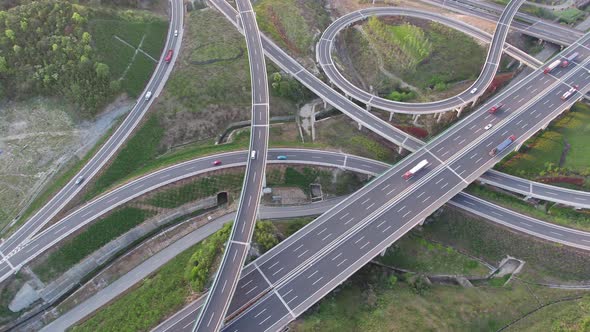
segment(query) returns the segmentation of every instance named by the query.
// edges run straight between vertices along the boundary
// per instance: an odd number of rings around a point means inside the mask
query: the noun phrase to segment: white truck
[[[408,171],[405,174],[404,172],[403,178],[406,180],[410,179],[412,177],[418,172],[424,168],[428,165],[428,161],[425,159],[421,161],[416,165]]]

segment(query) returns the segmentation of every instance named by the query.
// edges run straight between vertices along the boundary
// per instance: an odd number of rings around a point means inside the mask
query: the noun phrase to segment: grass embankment
[[[341,115],[316,123],[316,142],[334,147],[340,149],[345,152],[390,163],[394,163],[402,158],[396,152],[393,146],[387,146],[378,136],[371,134],[367,135],[355,128],[355,123],[351,121],[348,117]]]
[[[249,75],[246,57],[242,54],[226,54],[212,53],[211,49],[221,45],[235,45],[239,51],[245,49],[243,37],[233,29],[213,11],[190,12],[187,22],[186,42],[177,62],[178,69],[170,76],[166,89],[159,98],[154,111],[145,122],[129,140],[111,164],[100,176],[84,198],[90,198],[112,186],[137,174],[204,154],[227,151],[247,146],[247,136],[237,138],[238,143],[214,146],[212,139],[203,140],[172,151],[171,147],[190,139],[190,135],[204,135],[211,131],[210,124],[217,121],[226,126],[237,114],[226,114],[224,110],[217,109],[208,113],[205,126],[195,122],[195,118],[202,118],[207,105],[224,105],[230,109],[240,105],[249,111],[250,90],[242,87],[249,86]],[[131,29],[129,38],[136,39],[141,37],[136,30]],[[195,65],[194,57],[207,63]],[[208,58],[210,56],[218,56],[224,59]],[[216,135],[212,133],[208,133],[209,138]],[[116,29],[123,29],[123,25]],[[206,62],[203,57],[208,57]]]
[[[193,299],[203,291],[216,269],[215,265],[222,253],[232,225],[228,223],[220,230],[206,239],[178,255],[151,276],[140,283],[137,288],[132,290],[96,313],[89,319],[71,330],[75,331],[143,331],[148,330],[166,317],[177,311],[189,298]],[[254,233],[254,239],[260,241],[264,250],[278,243],[273,226],[267,222],[260,222],[261,226],[257,226]]]
[[[238,191],[241,189],[244,175],[243,173],[229,173],[197,179],[196,181],[171,188],[167,190],[159,192],[146,200],[148,204],[158,207],[167,208],[175,208],[191,201],[213,195],[221,190],[232,191]]]
[[[363,27],[363,33],[350,29],[344,33],[347,51],[357,74],[361,75],[366,84],[372,85],[377,92],[383,96],[396,101],[424,101],[445,96],[440,93],[453,87],[454,83],[475,79],[480,73],[485,57],[485,49],[468,36],[462,33],[435,22],[427,22],[417,19],[405,20],[398,18],[385,20],[372,17]],[[412,90],[406,88],[402,89],[399,80],[391,77],[395,76],[416,89]]]
[[[498,169],[513,174],[530,178],[564,175],[579,175],[587,178],[590,173],[590,144],[588,144],[588,138],[590,134],[590,106],[583,103],[575,103],[570,112],[554,122],[545,130],[541,132],[526,142],[527,152],[513,154],[499,165]],[[564,163],[560,166],[560,159],[566,144],[570,144],[570,148],[565,157]]]
[[[83,231],[80,234],[64,243],[59,249],[49,255],[47,259],[41,264],[33,266],[33,270],[38,277],[45,282],[50,281],[113,239],[139,224],[151,215],[149,212],[135,208],[125,207],[114,212],[105,218],[93,224]]]
[[[121,81],[121,88],[130,96],[137,97],[144,88],[160,57],[166,38],[168,23],[155,16],[150,15],[144,12],[137,12],[129,11],[125,16],[113,15],[106,15],[89,20],[90,30],[99,55],[109,67],[113,78]],[[141,44],[141,50],[150,55],[153,59],[140,52],[135,53],[134,47],[138,48]],[[115,37],[119,37],[130,45],[125,44]]]
[[[322,3],[314,0],[261,0],[256,3],[254,8],[257,13],[257,22],[260,29],[266,33],[283,48],[285,48],[299,55],[311,55],[313,52],[312,47],[314,34],[316,30],[323,31],[330,21],[329,15],[322,6]]]
[[[382,263],[387,265],[420,273],[433,274],[454,274],[472,276],[485,276],[490,272],[484,265],[473,259],[458,252],[450,246],[446,246],[436,243],[415,235],[415,233],[409,233],[397,242],[388,250],[384,256],[380,256],[376,259]]]
[[[516,197],[487,189],[484,186],[473,184],[468,187],[467,191],[477,196],[494,202],[500,205],[520,213],[567,227],[583,230],[590,231],[590,214],[583,212],[578,212],[570,208],[559,207],[553,203],[549,202],[538,208],[527,203]]]
[[[405,281],[397,282],[392,286],[383,278],[369,276],[367,267],[365,272],[358,273],[334,295],[330,295],[321,301],[319,305],[291,325],[292,330],[299,332],[314,331],[425,331],[435,330],[456,331],[496,331],[514,320],[546,303],[572,294],[572,292],[535,287],[529,287],[518,282],[507,288],[486,287],[470,288],[435,285],[427,288],[421,295],[416,293],[411,284]],[[584,307],[580,306],[571,316],[585,316]]]
[[[590,296],[585,296],[582,299],[557,303],[546,307],[528,316],[510,327],[507,331],[560,331],[577,332],[590,330]]]
[[[123,178],[144,165],[151,160],[157,155],[158,144],[163,134],[163,128],[161,128],[156,117],[151,115],[144,124],[130,140],[125,145],[115,159],[97,179],[91,188],[86,194],[86,199],[93,197],[107,188],[118,180]]]
[[[358,176],[351,172],[346,172],[335,174],[331,171],[309,167],[297,167],[289,166],[283,169],[271,169],[267,171],[267,182],[268,186],[278,186],[297,187],[309,195],[311,183],[319,183],[322,187],[322,192],[332,194],[338,196],[349,194],[363,185],[364,181],[360,180]]]
[[[587,280],[590,273],[590,257],[587,253],[578,251],[565,246],[516,233],[492,223],[466,215],[453,208],[445,208],[442,214],[434,218],[434,222],[428,223],[424,226],[421,235],[428,239],[432,239],[489,262],[495,264],[508,255],[524,260],[526,263],[519,277],[530,281],[563,283]]]

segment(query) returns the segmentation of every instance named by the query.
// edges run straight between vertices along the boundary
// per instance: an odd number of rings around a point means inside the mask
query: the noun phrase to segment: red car
[[[505,105],[503,104],[500,104],[496,105],[491,108],[490,108],[488,112],[492,114],[496,113],[499,110]]]
[[[170,63],[172,59],[173,54],[173,50],[169,50],[165,58],[165,62],[168,63]]]
[[[213,165],[217,166],[222,164],[223,163],[219,160],[215,160],[213,163]]]

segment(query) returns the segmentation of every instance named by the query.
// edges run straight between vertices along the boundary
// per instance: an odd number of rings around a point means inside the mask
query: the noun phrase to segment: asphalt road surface
[[[161,59],[144,91],[138,99],[137,103],[111,137],[107,140],[93,157],[86,164],[55,196],[21,227],[5,241],[0,246],[0,255],[2,259],[2,264],[5,265],[6,257],[12,252],[20,249],[23,244],[34,235],[61,210],[108,161],[126,140],[133,130],[141,120],[151,104],[156,98],[163,87],[172,69],[175,60],[180,49],[183,29],[183,8],[182,1],[171,1],[170,22],[167,39],[161,55]],[[170,65],[162,60],[169,49],[175,50],[174,55]],[[152,97],[147,101],[144,96],[147,91],[152,91]],[[83,177],[84,181],[78,185],[74,183],[78,177]],[[174,30],[178,30],[178,37],[174,36]]]
[[[251,305],[252,300],[246,303],[237,291],[235,299],[245,311],[226,325],[224,331],[278,330],[306,310],[375,256],[420,222],[512,150],[554,118],[589,90],[588,84],[590,77],[588,70],[590,38],[586,37],[565,52],[581,51],[581,56],[573,67],[547,75],[537,71],[521,82],[518,86],[495,97],[493,102],[503,102],[509,107],[509,112],[489,116],[485,109],[478,110],[420,150],[389,170],[350,198],[317,219],[323,219],[321,223],[315,222],[313,230],[309,229],[286,249],[289,258],[265,260],[255,267],[260,275],[257,282],[253,281],[246,288],[255,286],[267,289],[262,298]],[[427,169],[406,182],[402,177],[405,171],[425,158],[430,164]],[[511,135],[518,137],[513,145],[494,156],[489,155],[490,150]],[[561,100],[562,94],[574,85],[580,85],[580,92],[566,101]],[[487,132],[482,128],[490,121],[494,124]],[[282,273],[286,269],[297,272],[288,275]]]
[[[329,80],[346,94],[368,105],[394,113],[423,114],[446,112],[463,106],[468,103],[476,100],[487,88],[495,77],[504,48],[505,39],[509,30],[510,16],[504,15],[497,25],[497,30],[492,37],[488,34],[465,23],[444,16],[421,10],[395,7],[378,7],[376,8],[367,8],[346,14],[333,22],[324,32],[316,47],[316,58]],[[409,103],[394,101],[375,95],[356,86],[346,79],[340,72],[333,60],[332,51],[334,47],[334,42],[339,32],[351,25],[373,16],[405,16],[423,19],[440,23],[488,42],[492,39],[486,61],[479,77],[468,89],[450,98],[428,103]],[[533,64],[536,69],[543,64],[539,61],[509,44],[506,48],[507,53],[516,57],[521,61]]]
[[[209,331],[214,332],[219,331],[222,325],[250,247],[250,242],[255,228],[265,175],[269,130],[269,94],[265,59],[255,15],[250,0],[237,0],[236,4],[238,9],[242,30],[246,39],[249,60],[252,92],[252,111],[249,158],[247,159],[246,172],[235,219],[223,257],[211,287],[206,301],[193,330],[203,332]]]
[[[24,265],[57,243],[89,223],[94,221],[110,211],[144,194],[174,182],[197,175],[217,170],[245,166],[248,156],[248,151],[237,151],[199,158],[169,167],[141,177],[97,198],[74,211],[47,229],[35,236],[22,249],[22,253],[17,256],[18,260],[10,258],[13,265]],[[376,175],[384,173],[391,165],[361,157],[334,152],[304,149],[269,149],[268,158],[270,163],[304,164],[331,167],[336,167],[365,174]],[[551,186],[516,178],[495,178],[494,173],[487,172],[479,179],[486,179],[489,174],[495,179],[496,183],[513,190],[520,190],[515,184],[524,184],[526,188],[534,187],[533,192],[538,192],[551,198],[558,197],[569,202],[584,202],[585,206],[590,206],[590,193]],[[564,229],[564,236],[557,236],[550,232],[543,233],[541,237],[572,246],[582,247],[590,245],[587,241],[590,234],[583,232],[585,237],[578,239],[577,231]],[[464,205],[471,210],[487,211],[484,217],[491,219],[499,219],[499,215],[506,214],[498,206],[491,204],[495,213],[483,207],[483,203],[477,202],[475,206]],[[519,226],[514,217],[507,217],[500,220],[504,223],[512,224],[512,229]],[[12,274],[5,263],[0,268],[1,277],[5,278]],[[532,229],[522,231],[532,234],[541,234],[535,225]],[[286,156],[288,160],[277,160],[277,156]],[[221,165],[212,165],[215,160],[221,161]],[[555,196],[545,192],[559,193]],[[455,201],[460,196],[456,196],[451,202]],[[535,224],[535,221],[527,223]]]
[[[565,46],[570,45],[583,36],[584,32],[534,16],[524,13],[516,13],[516,19],[511,23],[512,28],[524,34],[560,45]],[[485,1],[461,0],[420,0],[423,2],[433,4],[450,10],[496,22],[504,7]]]

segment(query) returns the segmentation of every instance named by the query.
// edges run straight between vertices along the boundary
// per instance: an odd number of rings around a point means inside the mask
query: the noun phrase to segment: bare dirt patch
[[[48,183],[58,170],[72,160],[80,158],[93,147],[100,138],[113,124],[117,118],[129,109],[129,101],[123,98],[119,98],[102,113],[93,120],[77,121],[70,116],[75,113],[71,106],[65,105],[59,100],[37,98],[21,102],[11,102],[0,110],[0,227],[3,227],[10,222],[39,190]]]

